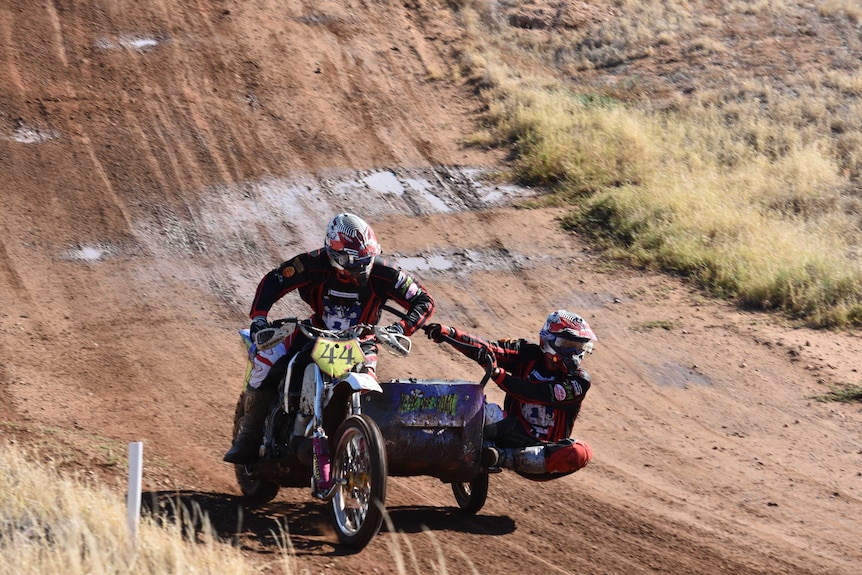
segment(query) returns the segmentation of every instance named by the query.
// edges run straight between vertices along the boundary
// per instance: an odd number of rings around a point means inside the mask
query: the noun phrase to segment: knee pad
[[[593,455],[591,447],[585,442],[577,441],[571,444],[560,446],[549,446],[546,461],[546,471],[552,473],[566,473],[576,471],[586,466],[592,458]]]

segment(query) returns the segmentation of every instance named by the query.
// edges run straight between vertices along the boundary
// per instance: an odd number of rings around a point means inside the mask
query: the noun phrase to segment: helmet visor
[[[371,255],[358,258],[344,252],[330,253],[333,265],[354,279],[359,285],[364,285],[368,282],[373,261],[375,256]]]
[[[353,272],[360,271],[371,264],[374,256],[357,257],[344,251],[331,251],[330,255],[334,263],[341,267],[344,270]]]
[[[555,351],[561,355],[579,355],[587,351],[590,339],[576,338],[562,334],[557,334],[548,342]]]
[[[352,256],[347,256],[347,261],[341,264],[347,272],[358,272],[362,271],[370,265],[374,257],[375,256],[367,256],[360,258],[356,258]]]

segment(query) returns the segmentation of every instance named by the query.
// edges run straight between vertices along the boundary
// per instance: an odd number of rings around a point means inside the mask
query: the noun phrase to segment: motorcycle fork
[[[312,489],[313,496],[322,499],[329,499],[334,491],[331,475],[331,467],[328,446],[329,440],[323,425],[323,403],[324,397],[328,390],[327,386],[331,384],[326,381],[321,370],[317,369],[315,373],[315,381],[316,389],[314,403],[314,428],[312,439],[313,470]]]
[[[312,437],[313,455],[313,467],[312,490],[314,497],[327,501],[334,496],[337,484],[331,473],[331,463],[329,451],[329,439],[323,426],[323,398],[328,390],[328,386],[333,386],[336,382],[326,382],[319,369],[316,374],[317,391],[315,398],[314,432]],[[347,412],[347,416],[361,413],[360,393],[350,393],[350,402]]]

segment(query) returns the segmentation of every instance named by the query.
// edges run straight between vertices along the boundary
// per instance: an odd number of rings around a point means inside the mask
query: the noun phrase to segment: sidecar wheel
[[[330,502],[330,511],[339,539],[343,544],[356,549],[364,548],[377,533],[383,522],[387,477],[388,473],[384,440],[377,424],[368,416],[363,414],[348,417],[340,426],[334,438],[331,462],[333,480],[337,488]]]
[[[466,482],[455,482],[451,484],[453,493],[458,504],[462,512],[473,515],[477,513],[484,505],[486,501],[489,487],[489,474],[485,472],[478,474],[473,480]]]

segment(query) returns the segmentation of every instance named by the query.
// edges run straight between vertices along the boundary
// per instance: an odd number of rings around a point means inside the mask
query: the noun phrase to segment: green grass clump
[[[857,385],[848,385],[835,387],[827,393],[815,397],[818,401],[825,402],[833,401],[846,403],[855,402],[862,402],[862,385],[855,384]]]

